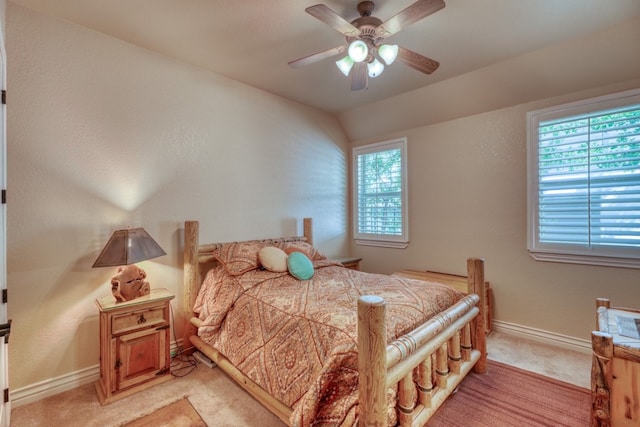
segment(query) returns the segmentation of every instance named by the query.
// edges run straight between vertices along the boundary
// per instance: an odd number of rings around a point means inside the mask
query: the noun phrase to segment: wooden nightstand
[[[591,426],[608,426],[619,427],[640,425],[640,395],[638,391],[638,380],[640,376],[640,339],[632,336],[638,332],[638,323],[640,323],[640,311],[626,308],[616,308],[610,307],[610,300],[599,297],[596,301],[597,313],[596,330],[591,333],[593,354],[591,380],[592,406],[592,421]],[[623,322],[629,322],[630,331],[624,331]]]
[[[342,258],[337,258],[336,260],[343,264],[343,266],[347,268],[356,270],[360,270],[360,266],[359,266],[362,259],[363,258],[357,257],[344,257]]]
[[[149,295],[124,302],[117,302],[113,296],[95,299],[100,312],[100,378],[95,384],[100,403],[107,404],[152,386],[171,379],[170,364],[170,301],[175,296],[164,289],[152,289]]]

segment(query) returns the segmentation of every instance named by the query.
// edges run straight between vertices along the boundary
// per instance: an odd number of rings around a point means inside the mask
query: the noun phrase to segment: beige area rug
[[[183,398],[142,417],[127,423],[122,427],[156,427],[160,426],[171,427],[208,427],[198,413],[193,407],[187,398]]]

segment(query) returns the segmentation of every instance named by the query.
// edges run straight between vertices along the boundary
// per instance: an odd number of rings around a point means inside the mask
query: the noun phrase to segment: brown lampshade
[[[102,250],[92,267],[103,267],[127,265],[158,257],[167,254],[143,228],[116,230]]]

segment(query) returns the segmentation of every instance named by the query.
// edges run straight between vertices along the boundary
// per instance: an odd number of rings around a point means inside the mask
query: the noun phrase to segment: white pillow
[[[261,249],[258,254],[258,258],[263,267],[268,270],[274,272],[288,272],[287,259],[288,255],[281,249],[272,246],[268,246]]]

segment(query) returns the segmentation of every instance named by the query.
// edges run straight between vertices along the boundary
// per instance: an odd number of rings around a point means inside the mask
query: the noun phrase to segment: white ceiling
[[[207,69],[241,82],[329,112],[341,112],[475,70],[512,57],[588,34],[640,16],[640,0],[446,0],[445,8],[415,23],[388,39],[439,62],[440,66],[432,75],[425,75],[399,62],[390,65],[380,77],[369,80],[369,89],[355,92],[350,91],[350,80],[342,75],[333,63],[338,57],[296,69],[286,65],[291,60],[343,44],[345,39],[339,32],[304,12],[305,7],[322,2],[349,21],[359,17],[356,8],[358,0],[35,0],[11,0],[18,4],[89,28]],[[414,0],[377,0],[373,15],[384,21],[411,4]]]

